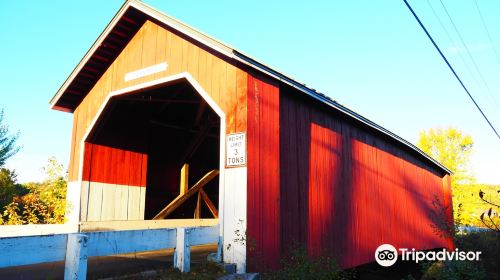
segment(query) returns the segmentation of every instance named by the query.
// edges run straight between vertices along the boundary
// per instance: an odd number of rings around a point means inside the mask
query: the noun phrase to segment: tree
[[[28,192],[19,193],[13,197],[8,205],[4,209],[3,213],[0,213],[0,224],[6,224],[10,225],[17,224],[47,224],[64,223],[65,219],[66,206],[66,193],[67,185],[62,164],[59,164],[56,159],[52,157],[48,161],[47,166],[41,169],[46,172],[46,178],[43,182],[37,183],[28,183],[23,185]]]
[[[464,251],[482,251],[480,262],[467,262],[455,260],[440,262],[428,262],[422,266],[425,272],[422,279],[498,279],[498,269],[500,246],[500,218],[498,212],[500,208],[500,186],[487,185],[474,183],[474,177],[470,167],[470,159],[474,144],[472,137],[455,128],[450,127],[445,129],[439,128],[420,132],[420,137],[417,146],[432,157],[455,173],[451,177],[455,229],[450,226],[445,218],[448,212],[437,195],[432,203],[434,209],[430,216],[432,222],[431,226],[435,229],[435,233],[449,232],[453,229],[454,245]],[[487,231],[469,232],[462,230],[464,225],[483,226],[496,231]]]
[[[0,168],[0,213],[6,205],[12,202],[15,196],[22,196],[28,193],[30,191],[23,185],[17,183],[17,175],[15,171],[4,168]]]
[[[451,177],[452,186],[463,185],[469,185],[474,182],[474,178],[472,170],[470,167],[470,157],[473,151],[473,147],[474,143],[472,137],[453,127],[449,127],[445,129],[441,128],[432,128],[427,131],[421,131],[417,146],[423,151],[452,171],[454,173]]]
[[[8,125],[3,123],[4,112],[2,109],[0,112],[0,167],[4,166],[6,161],[15,154],[19,151],[20,147],[16,146],[16,143],[19,136],[19,132],[15,135],[9,135],[9,130]]]
[[[470,157],[473,151],[473,147],[474,143],[472,137],[453,127],[446,128],[432,128],[426,131],[421,131],[417,146],[423,151],[452,171],[454,173],[451,177],[451,182],[453,207],[455,218],[455,226],[480,224],[479,215],[480,209],[471,200],[475,188],[474,183],[475,180],[470,165]]]
[[[12,202],[13,197],[16,195],[16,180],[17,174],[15,174],[15,172],[5,168],[0,168],[0,211],[2,211],[5,206]]]
[[[491,196],[487,198],[486,193],[480,190],[479,195],[480,199],[487,204],[491,207],[480,215],[480,219],[484,226],[490,229],[495,230],[500,234],[500,218],[499,214],[500,206],[500,188],[496,191],[496,196],[493,192],[494,197],[496,197],[498,201],[493,201],[495,200]]]

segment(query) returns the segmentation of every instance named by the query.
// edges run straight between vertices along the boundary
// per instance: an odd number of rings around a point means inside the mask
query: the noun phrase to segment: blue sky
[[[433,127],[454,126],[473,136],[475,143],[475,152],[472,160],[475,174],[480,182],[500,184],[500,141],[487,125],[439,56],[402,1],[385,0],[377,1],[228,1],[174,1],[148,0],[147,3],[226,43],[324,93],[346,106],[369,118],[413,143],[417,141],[419,131]],[[13,131],[21,131],[19,142],[24,148],[7,163],[8,167],[16,169],[20,181],[38,180],[43,177],[40,169],[51,155],[66,165],[68,161],[71,132],[71,114],[50,110],[48,102],[123,3],[122,1],[88,1],[6,1],[0,10],[0,33],[2,40],[0,47],[0,107],[5,109],[5,120]],[[466,44],[465,48],[438,0],[414,1],[410,2],[463,80],[496,127],[500,129],[500,60],[494,53],[500,51],[500,1],[476,0],[492,37],[492,43],[488,38],[474,1],[442,0]],[[478,74],[467,52],[467,48],[483,76]]]

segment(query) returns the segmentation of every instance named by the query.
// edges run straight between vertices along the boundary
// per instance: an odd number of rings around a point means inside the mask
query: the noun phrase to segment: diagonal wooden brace
[[[209,172],[205,175],[196,183],[189,189],[185,193],[178,196],[163,209],[152,219],[154,220],[162,219],[170,214],[176,209],[183,203],[193,195],[197,193],[197,192],[220,173],[216,169]]]
[[[209,210],[214,217],[214,218],[218,218],[218,211],[214,204],[213,203],[210,199],[209,197],[203,189],[200,189],[199,194],[201,194],[201,196],[203,200],[207,206]]]

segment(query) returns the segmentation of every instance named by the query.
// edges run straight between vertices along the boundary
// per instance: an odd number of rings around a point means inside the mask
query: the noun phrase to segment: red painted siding
[[[277,268],[279,264],[280,240],[280,227],[279,223],[280,209],[279,189],[280,185],[279,166],[280,153],[279,144],[279,90],[276,84],[248,75],[248,122],[247,133],[248,149],[247,153],[248,160],[247,213],[247,252],[249,259],[248,265],[250,270],[263,270]]]
[[[147,155],[141,153],[119,149],[101,145],[85,142],[84,162],[83,171],[83,181],[87,181],[113,184],[146,187]]]
[[[341,171],[341,152],[339,149],[342,145],[341,135],[330,129],[312,123],[310,129],[310,155],[308,163],[309,164],[308,205],[307,230],[309,233],[307,243],[310,253],[315,256],[319,256],[323,253],[324,245],[331,241],[331,231],[334,227],[332,214],[336,206],[335,199],[340,184],[337,184],[341,178],[340,169]],[[336,203],[343,203],[339,201]]]
[[[451,190],[451,180],[450,175],[446,174],[443,178],[442,180],[442,184],[444,193],[443,206],[445,207],[446,211],[445,210],[446,220],[447,224],[454,226],[453,215],[452,193]],[[451,239],[448,239],[448,246],[446,246],[450,249],[455,249],[455,247],[453,243],[453,239],[449,238]]]
[[[451,220],[451,196],[448,176],[405,147],[391,139],[357,122],[302,97],[291,89],[282,89],[280,96],[280,189],[279,194],[280,217],[272,222],[280,225],[281,256],[295,243],[306,247],[311,255],[327,255],[337,258],[343,267],[351,267],[374,261],[374,251],[380,244],[389,243],[397,247],[409,247],[423,250],[442,247],[453,248],[452,240],[440,238],[433,227],[436,223],[429,217],[437,210],[431,203],[437,198],[448,207],[447,218]],[[248,207],[249,218],[253,209]],[[273,259],[277,257],[273,254],[269,257]]]

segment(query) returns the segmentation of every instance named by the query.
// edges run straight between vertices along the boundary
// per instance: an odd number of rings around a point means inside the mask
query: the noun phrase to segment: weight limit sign
[[[246,132],[237,133],[226,135],[226,166],[231,167],[240,166],[244,166],[246,163]]]

